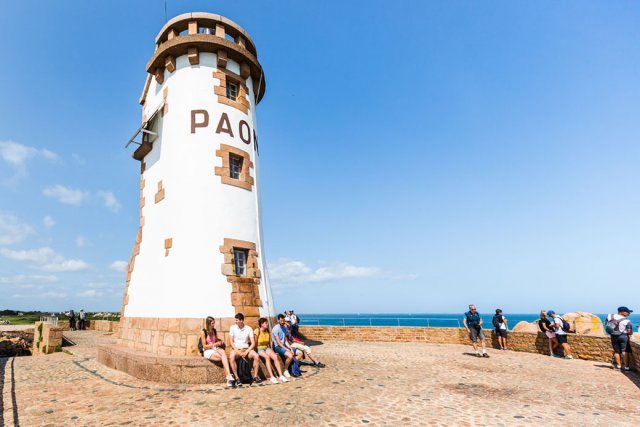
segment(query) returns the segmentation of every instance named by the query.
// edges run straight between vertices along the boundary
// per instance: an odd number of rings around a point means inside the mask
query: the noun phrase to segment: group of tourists
[[[630,339],[633,334],[633,327],[628,316],[634,311],[625,306],[620,306],[615,314],[609,314],[606,318],[605,330],[610,337],[613,349],[612,364],[617,370],[630,371],[631,345]],[[569,360],[574,358],[568,340],[568,334],[576,331],[571,328],[570,323],[564,319],[553,310],[542,310],[537,325],[540,332],[545,334],[548,339],[549,353],[550,357],[562,357]],[[477,311],[476,306],[472,304],[464,315],[463,323],[472,343],[476,356],[488,358],[483,330],[483,321],[481,316]],[[501,351],[507,351],[507,340],[508,322],[501,309],[496,309],[492,321],[493,328]],[[562,350],[561,356],[556,353],[558,349]]]
[[[69,327],[71,331],[80,330],[85,330],[86,326],[86,314],[84,309],[80,309],[79,313],[77,314],[72,310],[67,314],[69,318]]]
[[[311,354],[311,348],[304,344],[297,332],[291,317],[281,314],[277,315],[277,323],[270,331],[269,320],[261,317],[258,321],[258,327],[253,329],[244,323],[244,316],[241,312],[235,316],[235,324],[229,329],[229,341],[230,351],[228,358],[225,349],[225,344],[217,335],[214,317],[206,317],[206,329],[203,329],[199,345],[202,354],[206,359],[217,362],[221,362],[225,373],[228,387],[234,387],[252,383],[261,384],[262,380],[259,374],[260,364],[262,360],[267,372],[266,376],[271,383],[275,384],[288,382],[291,377],[301,376],[300,363],[307,358],[309,363],[320,368],[325,366]]]

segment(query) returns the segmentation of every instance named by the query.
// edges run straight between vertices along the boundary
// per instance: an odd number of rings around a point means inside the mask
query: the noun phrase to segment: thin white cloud
[[[125,272],[128,265],[129,264],[125,261],[120,260],[116,260],[109,265],[109,268],[117,272]]]
[[[56,160],[59,156],[55,153],[46,149],[37,149],[37,148],[24,145],[11,141],[0,141],[0,157],[5,162],[21,173],[26,173],[26,162],[31,158],[38,157],[42,157],[49,160]]]
[[[59,281],[59,277],[52,275],[26,275],[23,274],[19,275],[4,277],[0,277],[0,284],[28,284],[24,287],[33,285],[35,283],[54,283]]]
[[[23,241],[28,235],[34,232],[33,228],[19,219],[13,214],[6,212],[0,212],[0,245],[9,245]]]
[[[47,291],[45,292],[35,292],[27,294],[15,294],[11,295],[12,298],[21,299],[63,299],[67,297],[67,293],[58,291]]]
[[[63,186],[58,184],[58,185],[47,187],[43,190],[43,195],[47,197],[53,198],[61,203],[70,205],[79,206],[86,202],[90,197],[89,193],[84,191]]]
[[[56,223],[54,219],[50,216],[48,215],[44,217],[42,222],[43,222],[44,227],[48,229],[52,228]]]
[[[79,248],[83,248],[89,245],[89,241],[83,236],[82,235],[78,235],[75,240],[76,246]]]
[[[98,191],[96,195],[103,200],[104,206],[114,212],[119,212],[121,205],[115,195],[110,191]]]
[[[312,268],[300,261],[283,258],[273,263],[270,263],[268,267],[269,276],[271,283],[274,288],[279,288],[294,287],[305,284],[329,282],[338,280],[361,279],[413,280],[417,277],[414,275],[406,275],[400,276],[376,267],[365,267],[355,266],[344,263],[336,263],[329,265],[316,268]]]
[[[71,188],[63,186],[58,184],[58,185],[48,187],[43,190],[43,194],[47,197],[53,198],[59,201],[60,203],[78,206],[84,203],[89,198],[89,194],[81,190]]]
[[[66,272],[79,271],[88,268],[88,264],[82,260],[72,259],[67,259],[62,256],[49,247],[27,250],[19,250],[15,251],[4,248],[0,249],[0,255],[1,255],[11,260],[23,262],[30,262],[32,268],[47,272]]]
[[[104,296],[104,293],[95,289],[88,289],[88,290],[78,293],[78,296],[82,297],[93,298],[100,297]]]

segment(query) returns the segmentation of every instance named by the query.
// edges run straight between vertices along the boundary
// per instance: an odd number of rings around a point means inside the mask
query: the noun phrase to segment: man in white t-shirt
[[[241,312],[235,315],[235,325],[232,325],[229,331],[230,344],[232,348],[229,358],[230,364],[234,375],[237,381],[237,385],[241,385],[240,378],[238,374],[236,359],[249,357],[248,358],[253,361],[252,377],[255,383],[259,384],[263,381],[258,377],[258,372],[260,360],[258,354],[254,351],[255,345],[255,340],[253,330],[248,326],[244,324],[244,316]]]
[[[607,326],[611,325],[613,329],[610,334],[611,336],[611,342],[614,350],[615,366],[616,369],[621,369],[625,371],[629,371],[629,341],[633,333],[633,328],[631,322],[628,317],[633,311],[625,306],[620,306],[617,314],[609,314],[607,317]]]
[[[298,317],[295,315],[293,310],[290,311],[291,327],[291,331],[294,336],[299,336],[298,327],[299,324]]]
[[[567,333],[563,328],[562,318],[552,310],[548,310],[547,315],[553,319],[553,326],[556,336],[558,343],[560,343],[563,349],[564,357],[566,359],[573,359],[570,346],[569,347]]]

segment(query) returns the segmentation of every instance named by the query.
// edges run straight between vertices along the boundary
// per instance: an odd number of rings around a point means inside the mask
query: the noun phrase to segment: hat
[[[618,307],[618,312],[625,312],[632,313],[633,311],[634,310],[630,310],[628,307],[624,306],[620,306],[622,307]]]
[[[547,313],[547,315],[552,315],[556,314],[554,310],[548,310]]]
[[[287,316],[284,320],[286,321],[284,322],[291,322],[291,318]]]

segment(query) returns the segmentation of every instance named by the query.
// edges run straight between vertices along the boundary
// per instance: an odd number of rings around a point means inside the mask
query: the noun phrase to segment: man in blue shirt
[[[489,357],[486,351],[485,341],[485,337],[482,330],[482,324],[483,322],[481,317],[477,311],[475,305],[471,304],[469,307],[469,311],[465,313],[465,318],[463,319],[463,323],[468,333],[477,357]],[[480,354],[477,344],[478,339],[480,340],[482,349],[482,354]]]
[[[284,359],[284,376],[288,378],[290,377],[288,370],[295,352],[288,346],[286,338],[288,332],[285,325],[285,317],[282,313],[277,316],[278,324],[272,330],[271,334],[273,343],[274,351]]]

